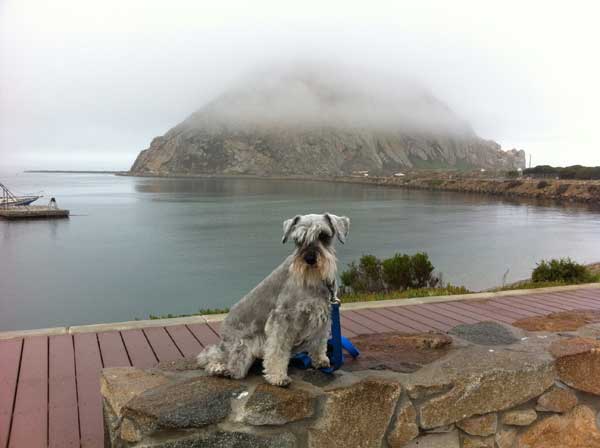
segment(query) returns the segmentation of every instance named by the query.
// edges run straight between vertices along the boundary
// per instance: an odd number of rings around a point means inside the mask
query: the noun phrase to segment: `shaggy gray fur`
[[[223,323],[220,343],[206,348],[197,356],[198,364],[210,374],[240,379],[246,376],[255,359],[263,359],[265,380],[274,385],[283,386],[290,382],[287,372],[289,360],[294,353],[307,351],[313,361],[313,367],[317,368],[330,366],[326,351],[330,325],[330,286],[335,289],[336,263],[333,241],[334,237],[343,243],[349,231],[350,221],[347,217],[341,217],[327,213],[323,214],[298,215],[285,221],[283,227],[283,244],[290,238],[297,244],[294,252],[266,278],[234,306]]]

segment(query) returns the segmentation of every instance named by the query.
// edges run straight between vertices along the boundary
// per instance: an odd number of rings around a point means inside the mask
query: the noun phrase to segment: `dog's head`
[[[319,282],[323,280],[333,281],[336,273],[336,261],[333,243],[335,237],[343,244],[349,232],[350,222],[349,218],[337,216],[329,213],[321,214],[298,215],[283,222],[283,243],[291,238],[296,245],[295,255],[291,270],[305,282]]]

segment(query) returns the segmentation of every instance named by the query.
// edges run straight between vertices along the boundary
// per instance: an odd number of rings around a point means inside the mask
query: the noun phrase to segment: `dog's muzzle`
[[[305,254],[303,258],[304,258],[304,260],[307,264],[312,266],[316,264],[317,260],[317,253],[313,251],[310,251]]]

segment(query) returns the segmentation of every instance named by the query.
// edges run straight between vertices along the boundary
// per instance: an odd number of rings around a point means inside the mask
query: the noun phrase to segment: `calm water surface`
[[[230,306],[271,271],[293,248],[280,244],[282,221],[299,213],[328,211],[349,216],[353,220],[347,245],[337,247],[342,266],[368,252],[383,257],[398,252],[427,251],[445,280],[479,290],[500,284],[504,273],[509,269],[508,282],[526,277],[541,258],[571,256],[582,262],[600,261],[600,213],[585,207],[561,207],[513,203],[480,196],[402,190],[371,186],[293,181],[233,179],[148,179],[89,174],[11,174],[0,176],[1,180],[20,193],[42,192],[57,198],[59,206],[72,210],[70,221],[0,222],[0,331],[127,320],[155,314],[196,312],[199,308]]]

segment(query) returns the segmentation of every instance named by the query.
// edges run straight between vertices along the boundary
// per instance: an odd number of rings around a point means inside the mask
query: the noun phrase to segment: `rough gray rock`
[[[230,401],[234,395],[245,390],[244,386],[236,381],[213,377],[199,377],[160,386],[142,393],[128,402],[123,409],[123,417],[134,422],[142,420],[146,425],[150,424],[158,428],[169,428],[174,429],[199,427],[218,422],[227,416],[231,409]]]
[[[439,434],[431,434],[418,437],[404,447],[406,448],[460,448],[460,445],[458,431],[452,431],[454,432]]]
[[[259,384],[244,406],[241,420],[252,425],[281,425],[311,417],[314,413],[315,403],[314,396],[311,392],[299,388],[298,384],[294,384],[289,388],[283,388],[265,384]]]
[[[404,168],[470,168],[513,169],[525,167],[525,153],[519,150],[503,151],[497,143],[479,138],[467,124],[453,113],[448,107],[421,88],[412,88],[396,99],[398,89],[373,96],[374,88],[365,90],[357,86],[342,86],[340,72],[330,79],[309,71],[302,73],[274,73],[266,79],[257,79],[227,92],[151,143],[149,148],[141,152],[130,170],[135,174],[183,174],[326,175],[350,174],[354,171],[369,170],[371,174],[390,174]]]
[[[538,396],[553,385],[555,376],[553,360],[547,353],[532,353],[516,351],[491,351],[472,346],[434,364],[426,366],[411,376],[404,384],[411,398],[425,400],[418,408],[421,428],[429,429],[454,423],[475,415],[480,415],[507,409],[526,402]]]
[[[490,346],[507,345],[515,343],[520,340],[515,335],[515,329],[510,329],[499,323],[498,322],[482,322],[469,325],[467,324],[459,325],[450,330],[449,333],[475,344]]]
[[[496,432],[498,419],[496,413],[492,413],[481,416],[475,416],[457,423],[457,426],[467,434],[475,436],[490,436]]]
[[[502,422],[504,425],[517,426],[528,426],[532,423],[537,419],[537,412],[533,409],[526,409],[522,410],[514,410],[506,412],[502,417]]]
[[[358,382],[342,387],[334,388],[326,392],[326,398],[323,408],[321,418],[308,430],[309,446],[313,448],[327,447],[334,448],[343,448],[354,446],[360,440],[360,447],[380,447],[398,400],[402,391],[402,387],[399,383],[375,377],[369,377]]]
[[[146,443],[136,446],[140,448],[295,448],[297,445],[296,437],[290,433],[283,433],[271,435],[260,435],[242,432],[235,432],[215,431],[217,432],[199,433],[189,437],[185,437],[177,439],[163,440],[159,438],[154,440],[150,440]]]
[[[410,401],[406,399],[400,404],[391,430],[387,437],[387,441],[390,448],[400,448],[406,445],[410,441],[416,438],[419,434],[419,428],[416,419],[416,410]]]
[[[495,441],[493,436],[489,437],[479,437],[462,434],[461,436],[462,448],[495,448]]]

